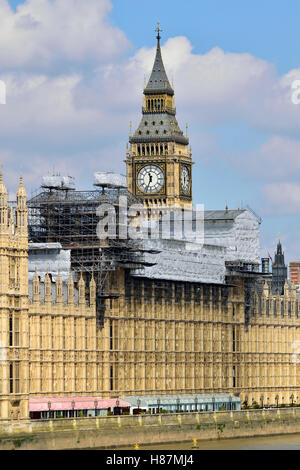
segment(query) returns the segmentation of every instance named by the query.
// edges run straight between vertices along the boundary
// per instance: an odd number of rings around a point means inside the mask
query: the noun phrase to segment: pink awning
[[[29,411],[49,411],[48,403],[50,402],[51,406],[50,410],[53,411],[57,410],[61,411],[66,410],[73,410],[72,403],[73,401],[75,403],[74,410],[88,410],[95,409],[95,399],[98,402],[97,409],[104,409],[113,408],[117,407],[116,401],[119,400],[119,407],[123,408],[127,408],[131,406],[131,404],[121,399],[100,399],[92,397],[82,397],[45,397],[29,398]]]

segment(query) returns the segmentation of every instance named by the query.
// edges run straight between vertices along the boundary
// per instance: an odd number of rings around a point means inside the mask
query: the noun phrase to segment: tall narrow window
[[[112,320],[110,320],[110,348],[112,351],[113,347],[113,329]]]
[[[110,389],[112,390],[114,389],[113,376],[113,366],[111,366],[110,369]]]
[[[232,329],[232,337],[233,339],[232,344],[233,352],[237,351],[236,350],[236,341],[235,330],[235,326],[233,326]]]
[[[9,376],[10,380],[9,385],[10,393],[12,394],[14,389],[13,384],[14,377],[13,374],[13,363],[10,363],[9,368]]]
[[[20,392],[19,381],[20,383],[19,376],[19,364],[17,361],[14,365],[15,369],[15,380],[14,393],[18,393]]]
[[[10,314],[9,319],[9,346],[13,346],[13,318],[12,314]]]
[[[236,386],[236,368],[237,367],[233,366],[233,388],[237,387]]]
[[[14,326],[14,346],[19,346],[19,339],[20,335],[19,334],[19,317],[15,317]]]

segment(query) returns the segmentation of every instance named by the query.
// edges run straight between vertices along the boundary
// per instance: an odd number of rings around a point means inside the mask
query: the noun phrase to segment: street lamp
[[[75,401],[73,400],[71,404],[72,408],[72,417],[76,416],[75,415],[74,408],[75,410]]]
[[[293,393],[290,398],[291,400],[291,405],[293,408],[294,397]]]
[[[120,403],[118,398],[117,397],[116,402],[117,413],[120,414],[119,405]]]
[[[231,412],[232,408],[232,397],[230,394],[229,399],[229,409]]]
[[[215,411],[215,397],[214,396],[212,397],[213,411]]]
[[[179,398],[176,399],[177,407],[177,414],[179,412],[180,400]]]
[[[195,410],[197,413],[197,411],[198,397],[195,397]]]
[[[262,394],[260,398],[261,404],[262,409],[263,407],[263,400],[264,398]]]
[[[97,412],[98,402],[96,399],[94,402],[95,414],[95,416],[97,416]]]
[[[276,407],[278,408],[279,395],[277,394],[275,398],[276,402]]]
[[[141,401],[138,397],[137,401],[138,409],[138,415],[139,413]]]
[[[160,413],[160,405],[161,401],[158,397],[157,401],[158,409],[158,413]]]
[[[49,400],[48,404],[49,415],[49,419],[50,417],[51,403]]]

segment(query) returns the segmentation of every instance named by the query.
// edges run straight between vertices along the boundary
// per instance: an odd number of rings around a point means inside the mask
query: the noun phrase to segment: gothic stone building
[[[133,270],[124,263],[106,273],[105,288],[109,295],[102,295],[99,307],[99,277],[73,270],[70,261],[68,278],[50,265],[29,276],[29,251],[48,250],[68,251],[63,240],[51,239],[48,245],[28,244],[28,204],[22,178],[18,189],[16,208],[9,210],[6,188],[0,175],[0,419],[15,419],[29,417],[29,397],[90,396],[102,398],[152,394],[193,394],[225,392],[237,395],[243,401],[270,404],[288,404],[293,394],[293,401],[299,403],[300,397],[297,345],[300,340],[299,301],[294,287],[285,283],[283,293],[273,293],[267,277],[258,272],[257,255],[258,250],[257,223],[248,211],[206,211],[205,216],[205,233],[208,240],[199,252],[187,252],[177,240],[154,240],[147,255],[151,260],[141,269]],[[175,120],[174,93],[166,75],[161,56],[159,31],[157,53],[150,82],[144,90],[145,99],[142,122],[131,138],[127,158],[127,180],[129,192],[143,201],[147,210],[154,207],[162,213],[165,206],[192,204],[192,162],[187,140]],[[68,246],[72,258],[79,248]],[[82,259],[88,255],[81,246]],[[78,226],[70,220],[74,230]],[[51,204],[55,198],[51,192]]]
[[[30,283],[28,279],[28,249],[26,196],[22,180],[18,191],[16,213],[9,212],[6,200],[6,189],[0,176],[0,254],[1,258],[0,309],[1,370],[0,391],[0,418],[15,418],[28,417],[28,397],[72,396],[77,395],[105,397],[151,394],[209,393],[226,392],[239,395],[242,400],[269,403],[289,403],[292,393],[296,402],[300,402],[299,369],[296,346],[300,339],[299,301],[294,288],[286,283],[283,295],[274,295],[267,282],[253,291],[252,308],[249,315],[245,299],[245,273],[232,271],[223,285],[209,283],[160,280],[132,276],[125,268],[111,272],[107,280],[110,291],[119,294],[107,300],[103,325],[96,323],[96,287],[92,278],[88,290],[82,277],[70,275],[68,282],[63,282],[58,273],[55,284],[48,273],[41,280],[36,273]]]

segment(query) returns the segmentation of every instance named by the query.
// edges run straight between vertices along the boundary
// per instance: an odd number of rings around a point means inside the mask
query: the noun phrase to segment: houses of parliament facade
[[[27,195],[21,177],[15,207],[9,207],[6,188],[1,174],[0,184],[0,419],[20,419],[29,417],[29,401],[31,397],[90,396],[101,398],[156,394],[174,394],[231,393],[251,405],[254,401],[270,405],[289,404],[292,396],[294,403],[300,403],[300,369],[297,351],[300,340],[299,300],[294,286],[285,282],[282,292],[272,293],[271,277],[265,276],[255,268],[249,271],[244,264],[225,259],[227,267],[223,282],[195,278],[187,281],[184,277],[137,275],[125,266],[110,270],[105,278],[105,286],[110,295],[101,295],[102,322],[99,322],[98,277],[70,270],[68,279],[63,279],[58,270],[55,281],[47,270],[42,277],[37,269],[31,280],[28,274],[30,244]],[[135,133],[130,136],[130,148],[127,153],[127,187],[130,194],[142,201],[147,211],[155,208],[160,217],[167,206],[192,207],[192,153],[188,146],[188,138],[180,129],[175,116],[174,91],[169,82],[163,64],[160,45],[160,31],[158,27],[156,58],[149,82],[145,88],[142,120]],[[217,217],[229,218],[231,212],[227,210]]]

